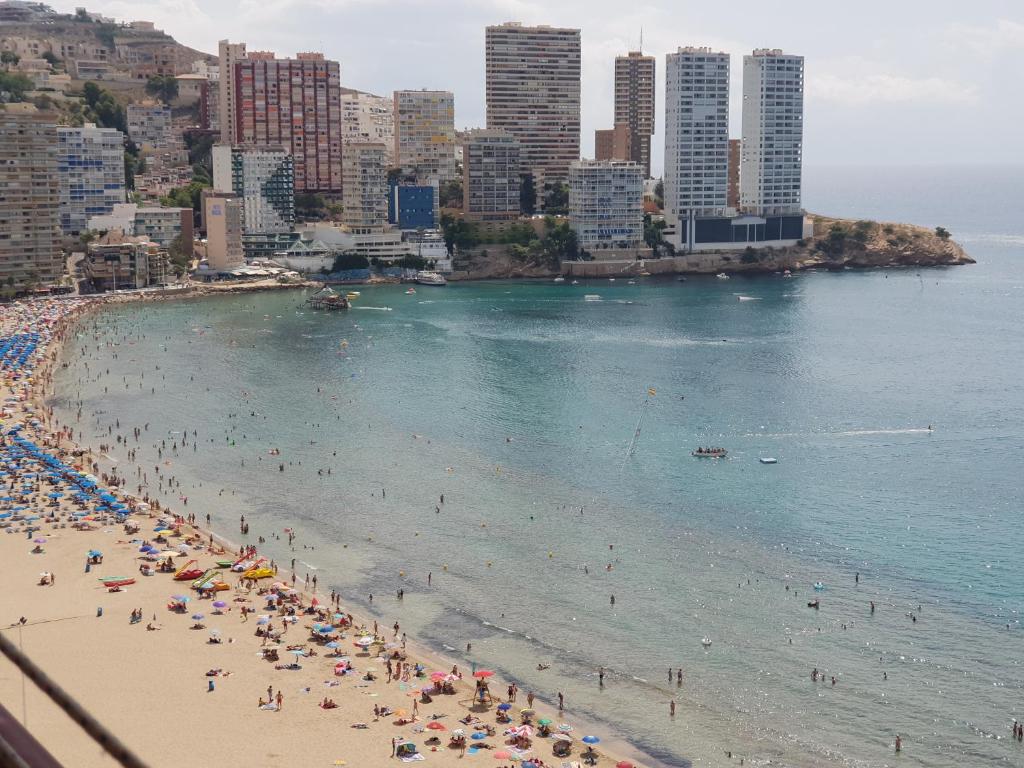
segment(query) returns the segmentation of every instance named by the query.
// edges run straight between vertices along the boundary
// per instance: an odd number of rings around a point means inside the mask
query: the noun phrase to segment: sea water
[[[182,484],[163,498],[241,541],[271,538],[262,551],[344,595],[344,604],[367,611],[469,664],[495,668],[549,701],[562,691],[569,711],[597,721],[667,765],[826,765],[892,765],[894,737],[902,734],[904,765],[1024,765],[1024,748],[1009,738],[1012,718],[1022,719],[1023,582],[1020,467],[1024,458],[1024,253],[1014,221],[977,208],[971,185],[1015,189],[1010,177],[949,171],[946,176],[847,174],[845,185],[808,182],[826,212],[948,226],[981,263],[964,267],[711,279],[457,284],[442,288],[367,287],[348,313],[317,313],[304,308],[301,290],[110,308],[78,340],[57,381],[59,419],[77,423],[86,444],[113,443],[111,433],[144,429],[137,453],[153,493],[156,467]],[[727,459],[694,459],[697,446],[724,446]],[[136,485],[123,445],[109,453]],[[242,513],[251,527],[247,538],[237,532]],[[286,527],[298,532],[294,548],[287,547]]]

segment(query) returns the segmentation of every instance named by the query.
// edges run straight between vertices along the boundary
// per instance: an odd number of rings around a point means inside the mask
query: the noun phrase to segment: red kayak
[[[179,572],[174,576],[174,580],[179,580],[183,581],[188,580],[194,580],[204,575],[205,571],[201,569],[190,569],[190,570]]]
[[[118,587],[122,586],[131,585],[135,583],[135,578],[126,578],[124,579],[112,580],[103,582],[104,586],[108,588],[114,587]]]

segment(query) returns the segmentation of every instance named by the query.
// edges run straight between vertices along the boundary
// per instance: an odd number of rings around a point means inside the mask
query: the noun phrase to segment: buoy
[[[492,563],[491,561],[487,561],[487,567],[492,567]]]
[[[549,558],[553,558],[553,552],[549,551],[548,556]]]
[[[442,567],[443,571],[447,572],[448,570],[448,565],[446,564],[445,563]]]
[[[404,578],[405,574],[404,570],[400,570],[399,572],[399,576]]]

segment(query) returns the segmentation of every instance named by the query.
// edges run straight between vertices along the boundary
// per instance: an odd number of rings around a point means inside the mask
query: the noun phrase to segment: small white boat
[[[601,296],[597,294],[586,294],[583,299],[588,302],[594,302],[601,301]]]
[[[715,278],[722,280],[726,280],[730,279],[728,274],[723,273],[718,273]]]
[[[553,282],[558,283],[563,283],[565,282],[565,278],[560,276],[555,278],[554,278]]]
[[[610,277],[609,280],[609,282],[615,282],[615,278],[614,277]]]
[[[579,281],[577,280],[573,280],[571,284],[572,285],[578,285],[579,283]]]
[[[705,636],[704,636],[701,641],[703,647],[706,648],[710,648],[712,644],[712,642],[709,637]]]
[[[742,295],[738,296],[738,300],[742,302],[745,301],[754,301],[761,300],[757,297],[754,297]]]
[[[763,464],[777,464],[778,462],[776,458],[772,457],[762,457],[758,460]]]
[[[421,271],[416,274],[415,281],[419,284],[433,286],[445,286],[447,282],[445,277],[439,273],[430,271]]]

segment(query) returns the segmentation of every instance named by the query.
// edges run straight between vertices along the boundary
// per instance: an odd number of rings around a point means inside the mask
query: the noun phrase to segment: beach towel
[[[423,754],[417,753],[412,755],[400,758],[402,762],[410,762],[426,760]]]

